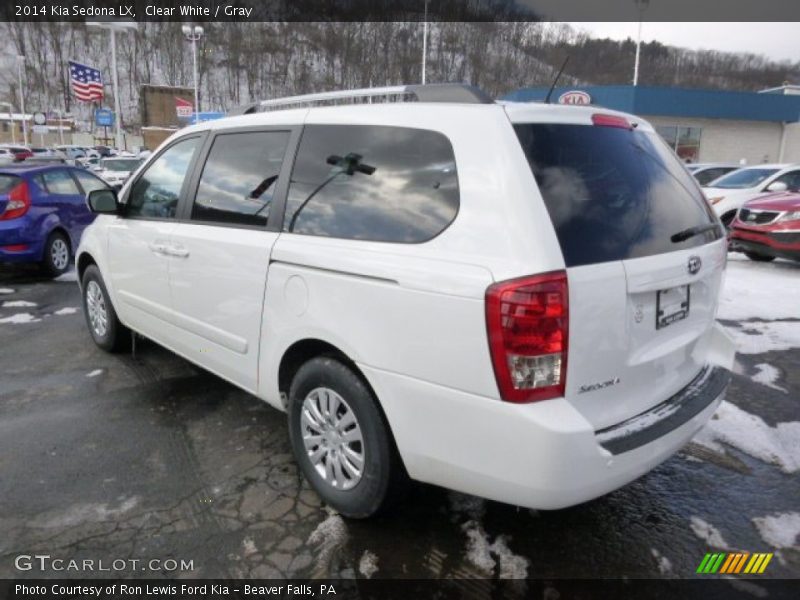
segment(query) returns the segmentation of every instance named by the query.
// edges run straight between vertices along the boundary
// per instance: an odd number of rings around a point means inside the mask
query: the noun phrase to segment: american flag
[[[104,96],[102,76],[100,71],[73,61],[69,61],[70,71],[70,77],[73,91],[77,99],[81,101],[85,101],[102,100]]]

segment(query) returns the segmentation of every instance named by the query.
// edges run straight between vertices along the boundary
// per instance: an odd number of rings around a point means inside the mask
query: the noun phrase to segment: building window
[[[699,156],[701,132],[701,128],[695,127],[669,126],[657,126],[656,131],[675,152],[682,161],[687,162],[697,162]]]

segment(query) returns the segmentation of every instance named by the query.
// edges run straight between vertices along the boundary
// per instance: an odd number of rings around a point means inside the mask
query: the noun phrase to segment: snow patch
[[[61,282],[77,282],[77,272],[73,269],[55,278],[54,281]]]
[[[661,554],[657,549],[651,547],[651,554],[656,560],[659,571],[662,575],[667,575],[672,573],[672,564],[670,560],[666,557]]]
[[[15,290],[10,288],[0,288],[0,294],[11,294],[15,293]]]
[[[378,562],[378,558],[374,553],[369,550],[365,550],[359,562],[359,571],[365,578],[371,578],[379,569],[377,564]]]
[[[769,265],[752,263],[749,259],[743,261],[731,260],[735,255],[731,254],[729,258],[727,272],[720,299],[718,318],[738,321],[755,318],[769,320],[796,318],[798,314],[796,297],[786,292],[789,279],[793,278],[800,283],[800,271],[795,269],[777,268],[778,264]]]
[[[2,308],[17,308],[34,307],[38,305],[36,303],[22,300],[17,300],[15,301],[6,301],[2,303]]]
[[[718,452],[724,451],[720,443],[734,447],[755,458],[778,466],[786,473],[790,474],[800,470],[800,422],[779,423],[775,428],[771,427],[760,418],[741,409],[729,402],[723,401],[715,414],[693,439],[693,441]]]
[[[92,378],[100,375],[103,371],[103,369],[95,369],[87,374],[86,377],[88,378]]]
[[[733,338],[737,346],[737,352],[744,354],[760,354],[772,351],[782,351],[800,347],[800,322],[777,322],[751,322],[743,323],[741,328],[735,327],[726,328]]]
[[[67,315],[74,314],[78,312],[78,309],[74,307],[65,307],[63,308],[58,310],[53,313],[56,315]]]
[[[329,560],[334,551],[340,547],[347,541],[348,535],[346,526],[344,520],[336,513],[330,511],[328,517],[320,523],[310,535],[307,543],[319,547],[318,562],[324,564]]]
[[[245,538],[242,543],[244,555],[246,557],[251,555],[257,553],[257,548],[255,542],[250,538]]]
[[[692,516],[690,521],[690,525],[693,532],[710,546],[722,549],[728,549],[730,548],[728,544],[723,538],[720,532],[712,525],[700,518],[695,516]]]
[[[42,319],[37,318],[33,315],[29,313],[18,313],[10,316],[11,317],[0,318],[0,323],[22,324],[29,323],[38,322]]]
[[[752,380],[766,386],[784,393],[788,393],[788,390],[774,383],[780,378],[780,370],[770,364],[762,363],[754,366],[759,371],[754,375],[752,376]]]
[[[753,522],[763,540],[767,543],[776,548],[798,548],[798,536],[800,536],[800,513],[794,512],[786,513],[753,518]]]
[[[494,542],[490,543],[489,538],[482,525],[473,519],[462,524],[462,530],[467,534],[467,547],[466,556],[467,560],[487,574],[492,574],[499,563],[499,570],[498,577],[502,579],[526,579],[530,562],[527,558],[514,554],[508,547],[509,536],[499,535]]]

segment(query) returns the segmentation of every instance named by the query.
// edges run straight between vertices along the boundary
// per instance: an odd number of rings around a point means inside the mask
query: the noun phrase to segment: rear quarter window
[[[419,243],[432,239],[449,226],[456,216],[459,206],[459,190],[455,159],[450,141],[441,133],[420,129],[382,126],[310,125],[305,127],[291,177],[283,228],[287,232],[338,238],[403,243]]]
[[[722,237],[719,228],[677,243],[671,241],[671,236],[686,229],[715,222],[712,212],[697,185],[657,134],[615,127],[557,124],[519,124],[514,127],[546,205],[568,267],[643,257],[697,246]]]
[[[20,182],[20,178],[14,175],[4,174],[0,174],[0,194],[7,194],[16,185]]]

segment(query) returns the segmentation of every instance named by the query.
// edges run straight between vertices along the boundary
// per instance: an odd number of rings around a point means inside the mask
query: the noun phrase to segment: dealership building
[[[800,163],[800,86],[787,85],[758,92],[739,92],[696,89],[640,86],[584,86],[555,88],[550,101],[574,104],[586,103],[635,114],[648,120],[680,157],[689,162],[726,162],[754,164],[769,162],[783,162]],[[547,94],[548,87],[520,89],[507,95],[502,99],[517,102],[543,101]]]

